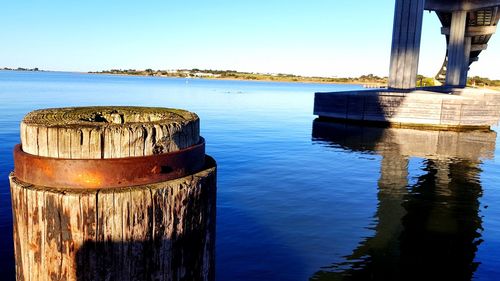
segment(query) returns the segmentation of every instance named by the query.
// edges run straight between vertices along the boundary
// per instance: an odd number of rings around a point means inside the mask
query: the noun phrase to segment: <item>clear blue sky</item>
[[[0,11],[0,67],[36,67],[53,70],[88,71],[116,68],[153,69],[199,68],[204,69],[231,69],[243,71],[290,73],[305,75],[337,76],[342,77],[372,73],[386,76],[388,71],[394,5],[394,1],[310,0],[254,0],[250,1],[230,0],[187,0],[135,1],[123,0],[45,1],[3,0]],[[435,14],[425,13],[419,73],[430,76],[435,74],[441,65],[445,52],[445,41],[439,30],[440,26]],[[490,41],[490,46],[480,57],[480,61],[472,65],[471,74],[500,78],[500,71],[495,69],[500,63],[500,33]]]

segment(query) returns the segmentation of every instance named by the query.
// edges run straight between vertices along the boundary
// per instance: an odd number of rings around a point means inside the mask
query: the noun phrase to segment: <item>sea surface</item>
[[[98,75],[74,73],[0,71],[0,280],[14,280],[11,208],[8,175],[13,168],[12,149],[19,141],[19,124],[24,115],[34,109],[53,107],[97,105],[132,105],[183,108],[197,113],[201,119],[201,132],[207,143],[207,152],[218,161],[216,272],[217,280],[478,280],[500,280],[500,150],[496,131],[457,133],[364,127],[319,121],[313,114],[314,92],[361,89],[356,85],[310,84]]]

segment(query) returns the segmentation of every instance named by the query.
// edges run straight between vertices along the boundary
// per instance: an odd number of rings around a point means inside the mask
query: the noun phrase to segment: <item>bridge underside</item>
[[[441,33],[446,36],[446,53],[445,60],[436,78],[449,86],[462,87],[466,86],[468,69],[471,63],[478,60],[479,54],[487,48],[487,43],[496,30],[500,17],[499,9],[500,5],[500,0],[396,0],[389,80],[389,88],[411,89],[416,87],[416,76],[418,69],[418,64],[422,26],[423,10],[435,11],[442,24]]]
[[[460,75],[460,85],[465,86],[467,82],[467,75],[470,65],[479,59],[479,55],[482,51],[487,49],[488,42],[496,30],[496,28],[500,18],[499,8],[497,5],[492,7],[486,7],[476,10],[468,11],[466,17],[466,26],[464,40],[464,67]],[[446,36],[446,43],[448,47],[450,44],[450,28],[452,24],[453,12],[447,11],[435,11],[442,24],[441,33]],[[446,55],[441,68],[435,78],[442,83],[446,83],[449,50],[447,47]]]
[[[462,10],[463,11],[471,11],[498,6],[500,5],[500,1],[496,0],[426,0],[425,5],[425,9],[427,10],[439,12],[449,12]]]

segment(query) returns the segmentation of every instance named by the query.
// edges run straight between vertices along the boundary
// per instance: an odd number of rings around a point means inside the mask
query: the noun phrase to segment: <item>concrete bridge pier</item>
[[[466,87],[467,83],[468,74],[470,62],[470,54],[472,46],[472,37],[468,36],[465,36],[464,45],[464,64],[462,70],[460,84],[460,86],[465,87]]]
[[[390,70],[388,86],[391,88],[404,89],[411,89],[416,87],[416,80],[418,65],[422,27],[422,23],[425,0],[396,0],[392,45],[391,49]]]
[[[388,89],[379,89],[315,94],[314,113],[320,117],[358,122],[375,122],[388,124],[392,126],[429,127],[448,130],[488,129],[500,121],[500,93],[494,90],[466,88],[469,65],[478,59],[478,55],[487,48],[488,41],[495,32],[500,19],[500,0],[395,0],[395,9],[388,84]],[[416,88],[423,16],[424,10],[435,11],[442,25],[441,33],[447,37],[447,58],[443,64],[437,78],[443,79],[444,86]]]
[[[452,14],[448,47],[448,62],[446,72],[446,85],[453,86],[464,87],[466,84],[467,75],[466,66],[468,70],[469,61],[465,59],[469,57],[470,51],[471,38],[466,40],[466,35],[465,37],[467,12],[465,11],[453,11]]]

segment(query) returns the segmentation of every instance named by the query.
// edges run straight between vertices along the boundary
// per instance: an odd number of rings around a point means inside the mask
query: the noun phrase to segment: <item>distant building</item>
[[[214,77],[219,77],[222,75],[217,74],[201,72],[197,72],[192,74],[195,77],[211,77],[216,78]]]

